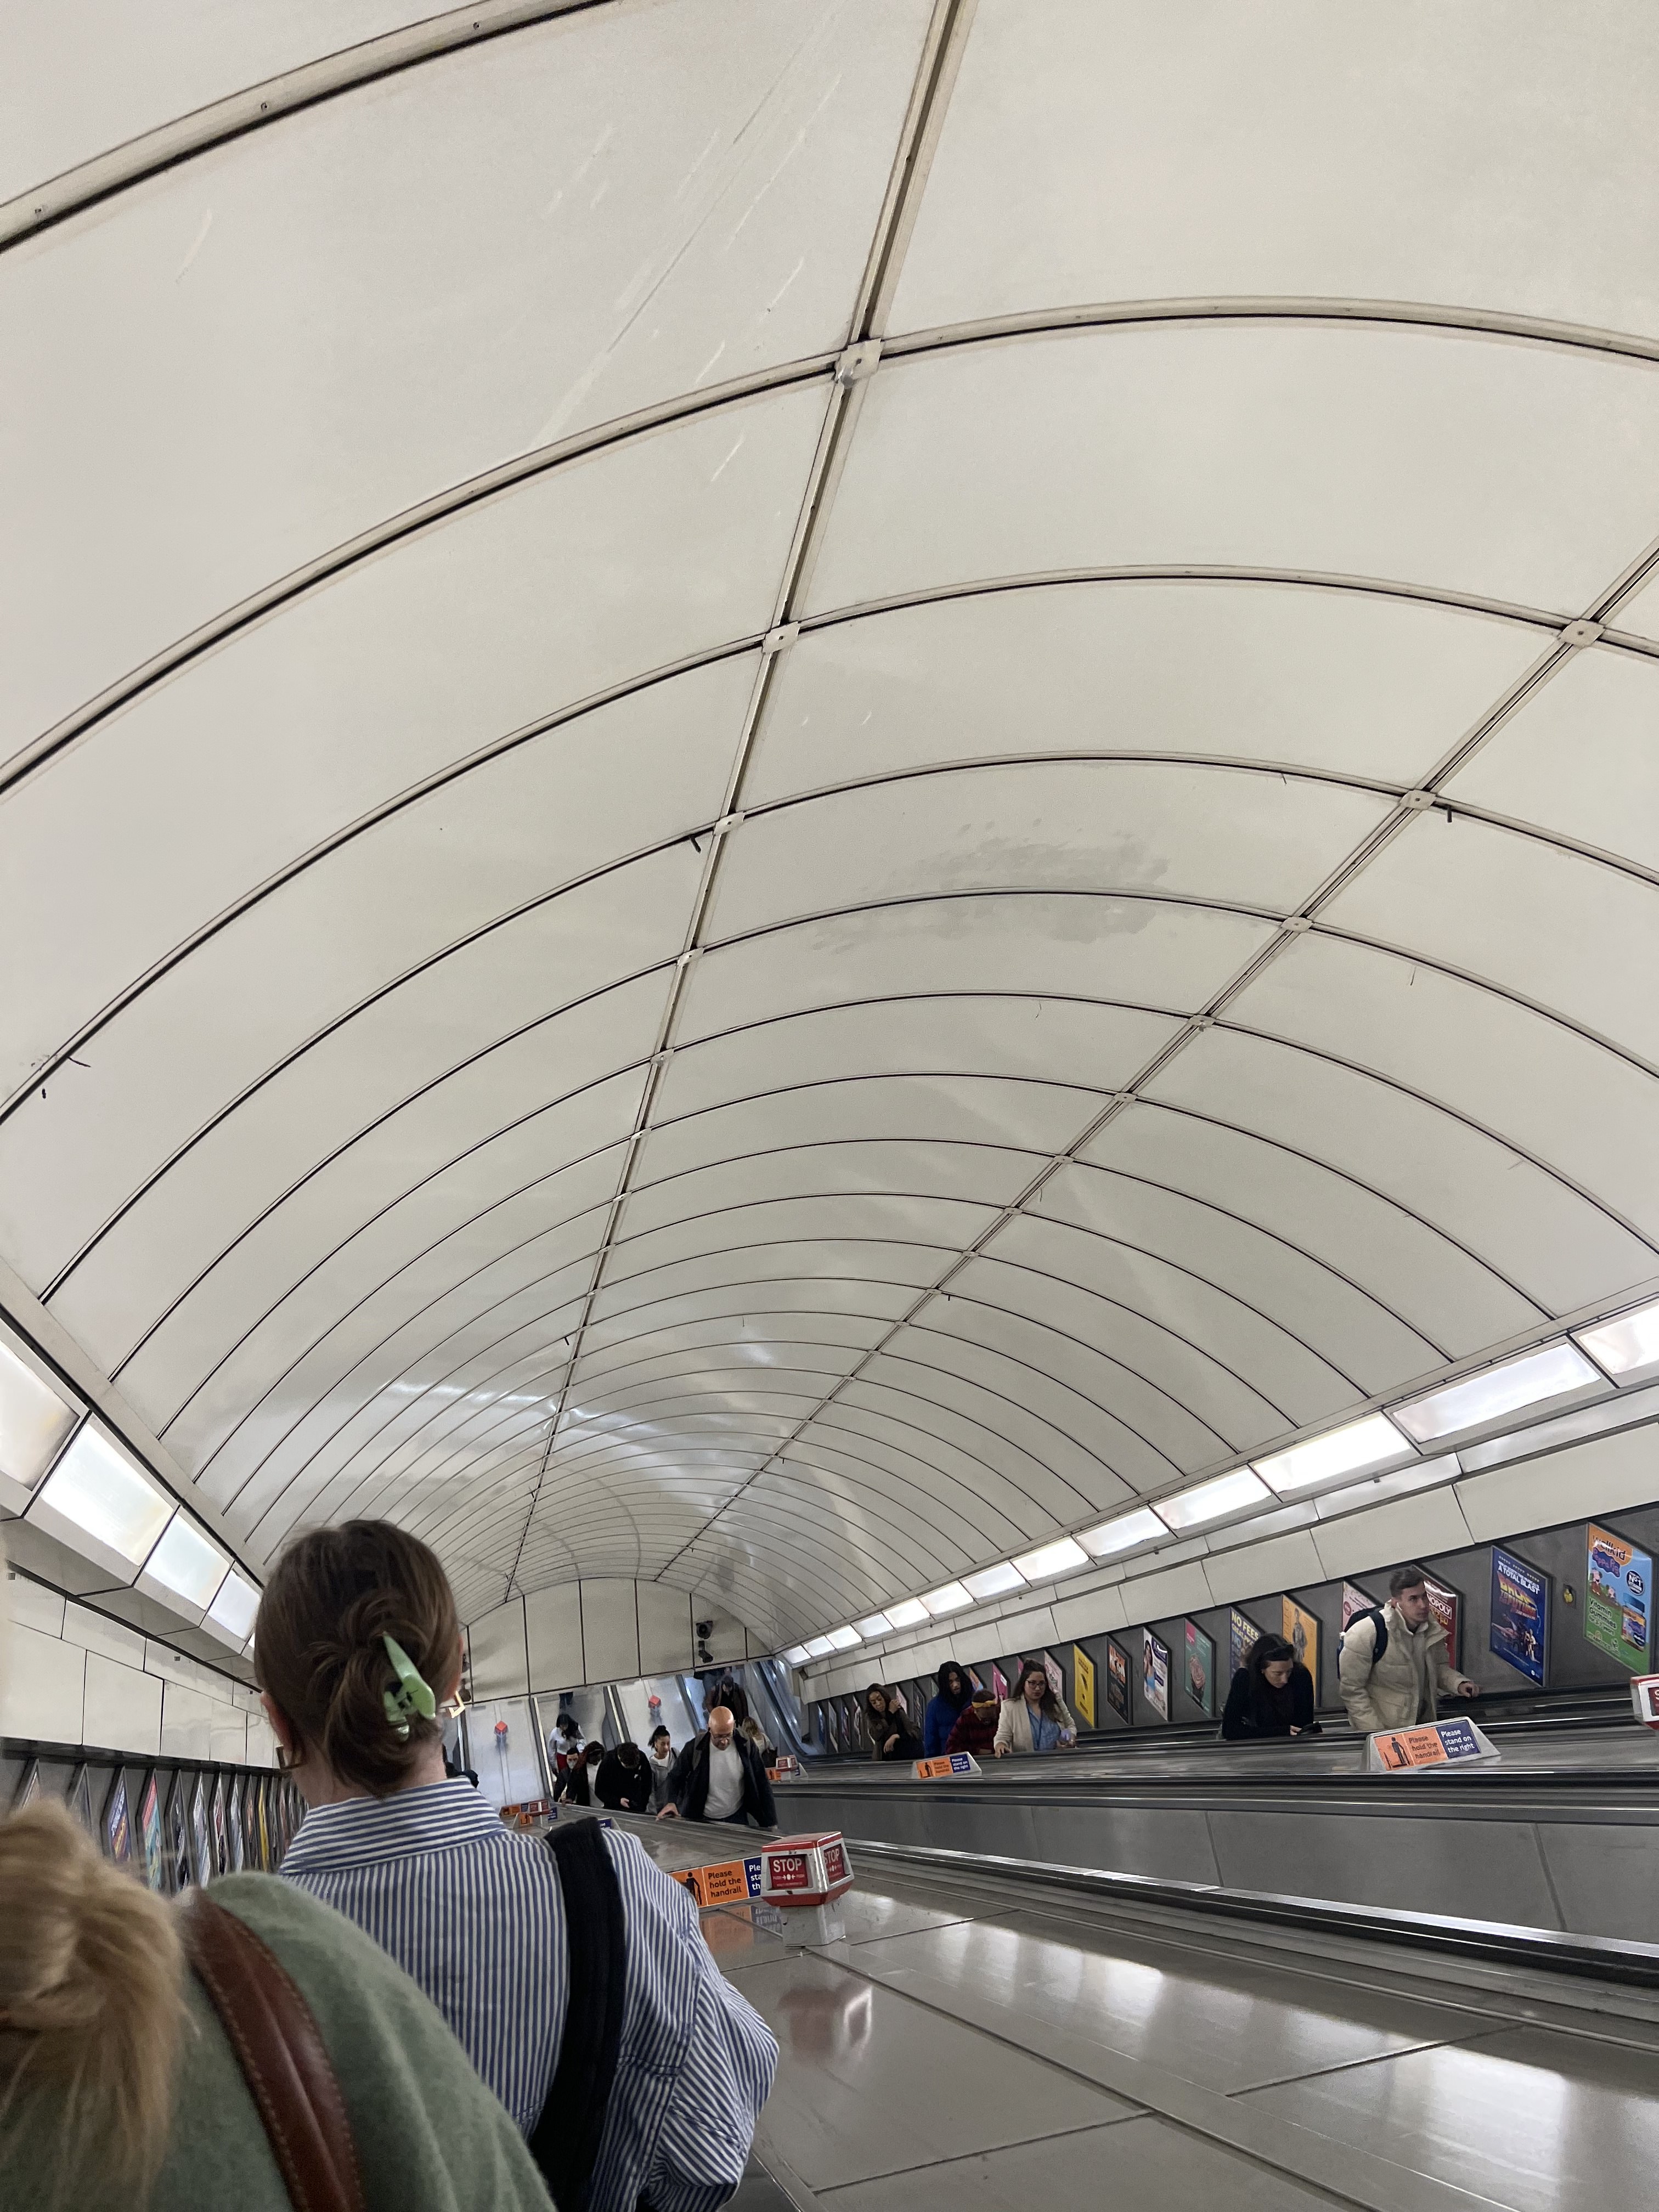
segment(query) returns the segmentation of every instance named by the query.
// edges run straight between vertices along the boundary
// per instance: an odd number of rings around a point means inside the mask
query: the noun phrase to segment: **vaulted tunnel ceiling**
[[[306,1521],[386,1512],[438,1547],[472,1616],[517,1590],[613,1574],[720,1592],[759,1634],[787,1642],[1616,1304],[1659,1276],[1659,19],[1639,0],[1169,4],[1155,0],[600,0],[592,6],[118,8],[89,0],[0,24],[3,471],[0,934],[7,963],[0,1254],[164,1441],[257,1565]]]

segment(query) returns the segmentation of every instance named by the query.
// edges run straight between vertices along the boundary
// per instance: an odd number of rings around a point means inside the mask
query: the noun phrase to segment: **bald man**
[[[732,1711],[719,1705],[709,1711],[708,1729],[684,1747],[674,1765],[667,1785],[668,1800],[656,1816],[660,1820],[674,1818],[775,1828],[778,1825],[771,1786],[759,1754],[738,1732]]]

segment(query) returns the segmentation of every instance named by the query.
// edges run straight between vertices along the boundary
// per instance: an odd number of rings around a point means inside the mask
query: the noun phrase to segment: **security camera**
[[[712,1619],[697,1620],[695,1624],[696,1636],[701,1639],[706,1639],[712,1636],[715,1624]]]

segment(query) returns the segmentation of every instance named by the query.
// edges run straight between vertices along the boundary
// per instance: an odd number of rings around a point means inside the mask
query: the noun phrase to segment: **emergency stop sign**
[[[837,1831],[786,1838],[763,1846],[761,1855],[761,1894],[763,1899],[780,1905],[812,1905],[825,1903],[851,1885],[853,1876],[842,1835]]]

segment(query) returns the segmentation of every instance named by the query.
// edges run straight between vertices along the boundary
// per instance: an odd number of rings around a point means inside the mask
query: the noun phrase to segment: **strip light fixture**
[[[1564,1339],[1501,1363],[1413,1400],[1395,1409],[1392,1419],[1419,1446],[1437,1445],[1498,1424],[1516,1413],[1568,1401],[1605,1388],[1605,1377],[1574,1344]]]
[[[1621,1388],[1629,1388],[1659,1375],[1659,1300],[1654,1300],[1594,1326],[1572,1331],[1573,1340]]]
[[[1251,1463],[1255,1471],[1279,1496],[1295,1496],[1320,1486],[1379,1471],[1414,1456],[1413,1446],[1385,1414],[1375,1413]]]

